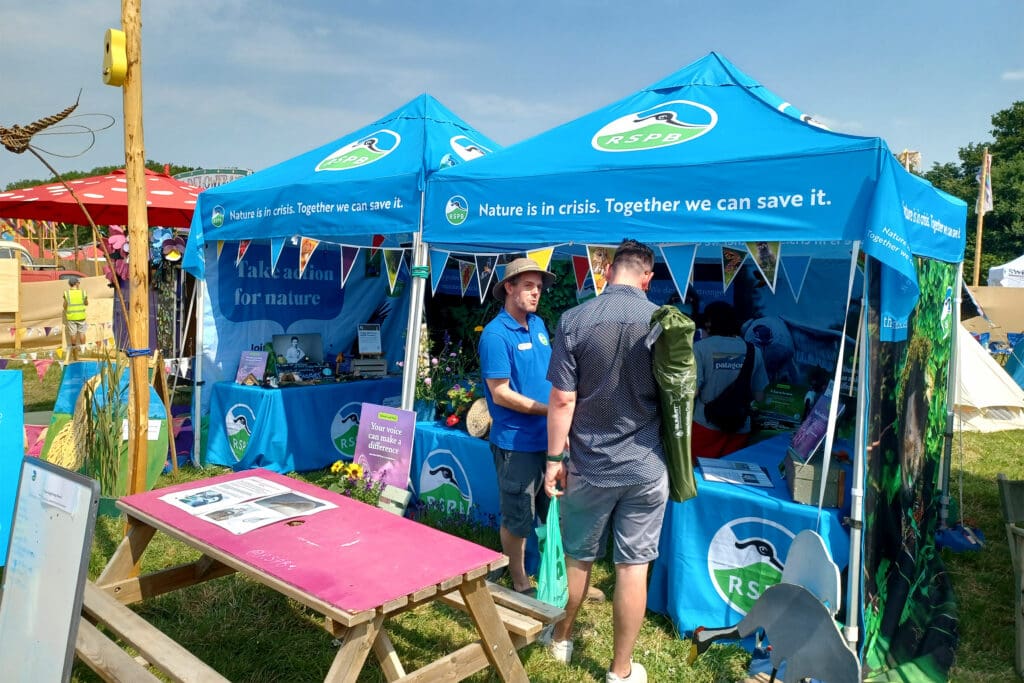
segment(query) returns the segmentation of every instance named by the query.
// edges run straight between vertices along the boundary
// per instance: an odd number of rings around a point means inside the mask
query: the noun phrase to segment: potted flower
[[[361,464],[339,460],[331,465],[329,474],[320,484],[329,490],[336,492],[372,506],[378,505],[384,485],[380,480],[368,476],[365,468]]]
[[[425,324],[421,328],[421,341],[417,364],[414,398],[418,421],[433,421],[439,417],[447,422],[453,415],[458,419],[452,420],[449,426],[455,426],[476,398],[482,396],[482,389],[478,379],[474,379],[475,371],[478,366],[478,360],[475,352],[460,341],[453,341],[448,333],[444,335],[442,348],[436,355],[431,353],[427,328]]]

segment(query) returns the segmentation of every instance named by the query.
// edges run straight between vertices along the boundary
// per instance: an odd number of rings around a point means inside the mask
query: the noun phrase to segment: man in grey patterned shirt
[[[647,300],[645,292],[653,275],[654,254],[650,248],[634,240],[624,240],[615,252],[606,289],[601,295],[564,313],[552,342],[552,355],[547,376],[552,385],[548,416],[548,444],[545,486],[550,496],[561,496],[561,521],[568,573],[569,597],[564,620],[556,624],[548,640],[553,657],[567,664],[572,656],[572,626],[589,584],[592,563],[604,555],[609,531],[613,535],[616,578],[613,606],[614,650],[606,681],[646,682],[645,668],[630,659],[645,614],[648,566],[656,557],[668,492],[668,480],[660,434],[659,406],[651,353],[645,342],[656,305]],[[567,442],[570,455],[564,458]]]

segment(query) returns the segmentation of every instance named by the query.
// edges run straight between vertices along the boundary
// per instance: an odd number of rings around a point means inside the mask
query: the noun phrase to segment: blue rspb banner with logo
[[[397,364],[404,356],[404,339],[409,306],[408,268],[402,266],[392,291],[385,269],[381,250],[372,255],[369,248],[361,249],[342,287],[342,249],[336,245],[321,243],[311,255],[303,272],[299,272],[299,247],[287,243],[274,264],[269,242],[251,242],[241,261],[237,259],[238,243],[227,242],[220,248],[216,245],[207,245],[207,262],[217,265],[208,271],[202,348],[203,377],[207,384],[234,379],[242,351],[263,349],[278,334],[320,334],[325,361],[342,352],[347,359],[356,354],[358,325],[370,323],[380,325],[383,357],[387,360],[389,374],[400,374],[401,369]],[[203,409],[208,408],[209,392],[204,393]]]
[[[963,258],[966,204],[911,176],[899,165],[882,139],[833,133],[796,112],[780,109],[777,98],[721,56],[715,53],[620,101],[472,163],[439,171],[428,179],[423,239],[436,248],[454,251],[502,252],[565,244],[605,244],[627,236],[655,245],[765,241],[861,241],[863,250],[884,265],[882,315],[888,322],[881,337],[906,338],[906,320],[919,294],[914,255],[956,262]]]

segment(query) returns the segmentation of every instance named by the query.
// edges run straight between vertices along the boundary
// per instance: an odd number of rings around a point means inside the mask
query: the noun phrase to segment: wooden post
[[[974,261],[973,280],[973,286],[979,286],[982,250],[983,223],[985,211],[985,189],[987,184],[988,174],[988,147],[985,147],[983,153],[980,177],[979,192],[976,208],[977,217],[976,226],[976,244]]]
[[[130,354],[130,390],[128,416],[129,424],[129,451],[130,473],[128,494],[146,491],[148,415],[149,401],[148,355],[139,352],[149,347],[149,287],[147,249],[149,242],[145,179],[145,160],[142,113],[141,42],[141,0],[122,0],[122,26],[126,42],[127,71],[123,86],[124,129],[128,215],[128,240],[137,247],[129,260],[131,289],[128,323]]]

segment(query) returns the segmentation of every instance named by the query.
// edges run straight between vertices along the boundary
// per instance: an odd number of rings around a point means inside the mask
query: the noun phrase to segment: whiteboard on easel
[[[0,654],[5,680],[26,681],[69,681],[99,498],[99,486],[96,481],[35,458],[25,457],[22,464],[0,600]]]

